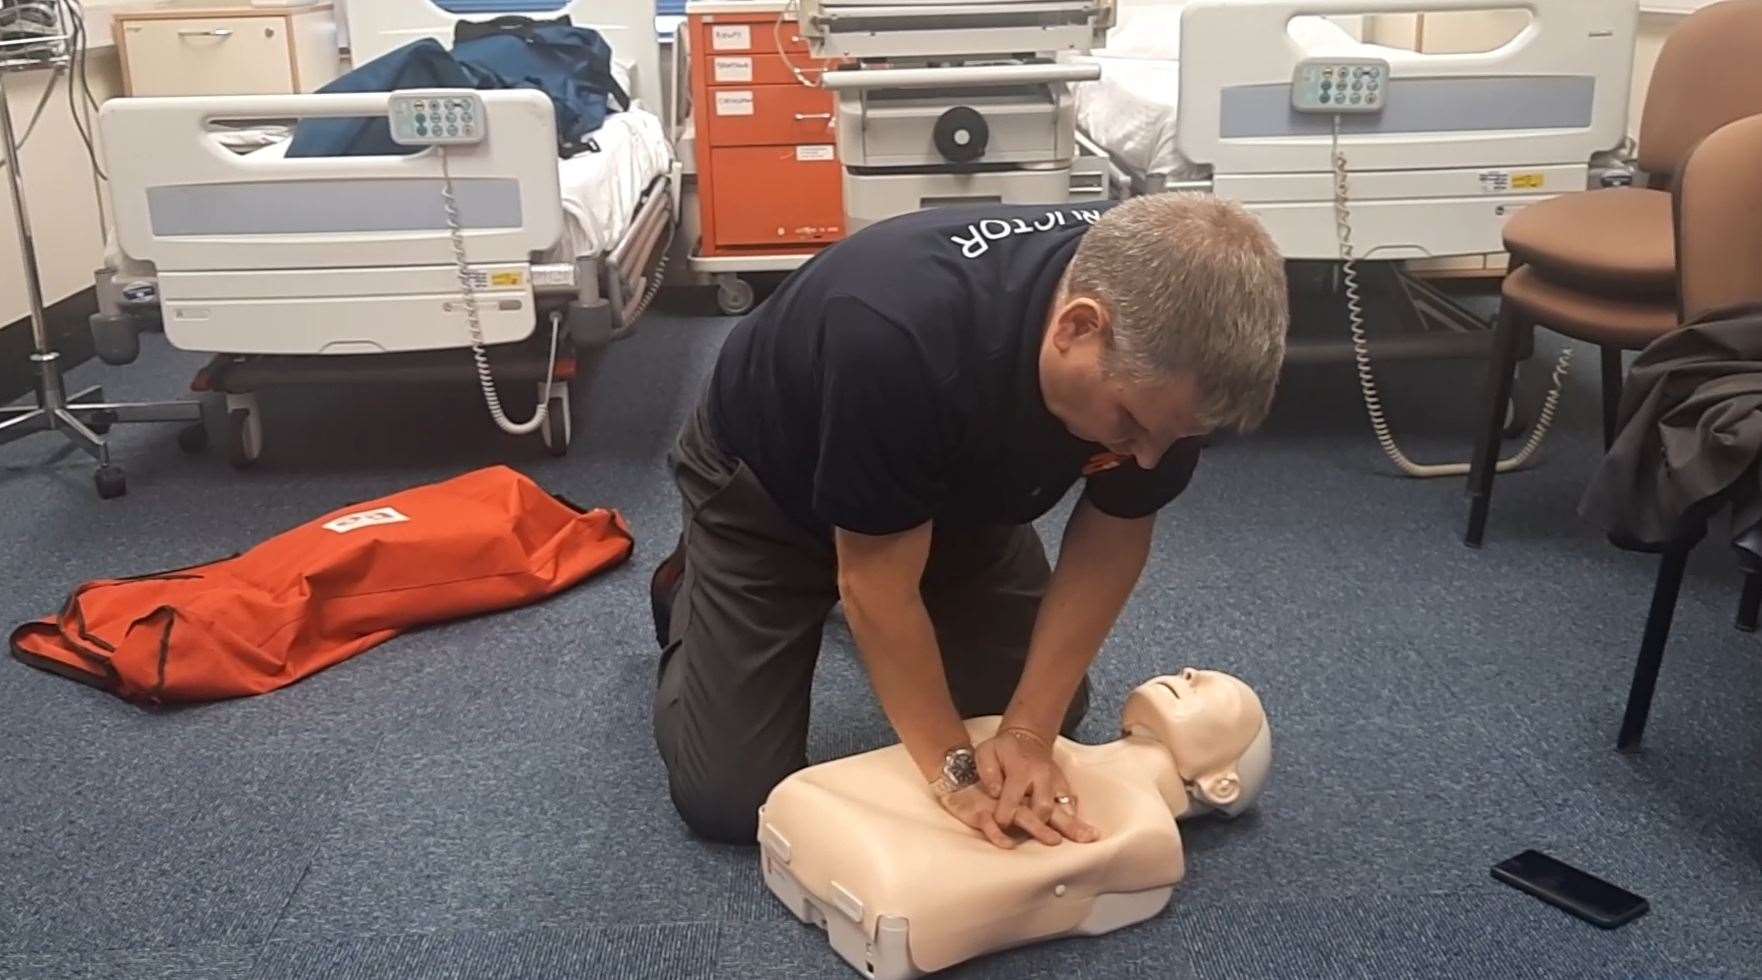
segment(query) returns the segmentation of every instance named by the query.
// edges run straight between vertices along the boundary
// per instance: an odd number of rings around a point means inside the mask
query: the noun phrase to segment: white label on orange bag
[[[712,27],[711,50],[743,50],[751,48],[751,30],[749,25],[718,25]]]
[[[718,116],[751,116],[755,114],[754,93],[750,90],[737,90],[733,91],[720,91],[715,94],[715,111]]]
[[[713,60],[713,80],[718,83],[739,82],[753,82],[753,59],[749,57],[718,57]]]
[[[369,527],[407,522],[411,519],[394,508],[387,507],[343,516],[323,525],[325,529],[339,534],[343,534]]]
[[[801,162],[832,161],[836,159],[834,145],[801,145],[796,148],[796,159]]]

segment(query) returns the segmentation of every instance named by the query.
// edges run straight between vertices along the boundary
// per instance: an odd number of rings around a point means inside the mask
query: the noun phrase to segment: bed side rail
[[[1178,144],[1189,160],[1212,165],[1216,173],[1297,173],[1329,170],[1332,117],[1290,110],[1290,81],[1299,61],[1317,54],[1368,54],[1390,62],[1387,107],[1381,114],[1348,116],[1342,121],[1342,139],[1357,170],[1584,164],[1596,153],[1619,145],[1626,132],[1637,14],[1635,0],[1194,0],[1182,13]],[[1306,50],[1287,30],[1294,17],[1525,10],[1531,21],[1511,40],[1495,50],[1478,53],[1424,54],[1382,46],[1349,44]]]
[[[386,116],[389,93],[120,99],[105,103],[101,117],[118,243],[128,257],[153,263],[160,273],[443,265],[454,261],[442,198],[441,155],[433,148],[408,156],[287,158],[271,146],[243,156],[223,146],[211,131],[216,122]],[[554,111],[548,98],[537,91],[483,91],[488,133],[484,143],[450,148],[449,158],[472,262],[523,262],[557,242],[562,229]]]

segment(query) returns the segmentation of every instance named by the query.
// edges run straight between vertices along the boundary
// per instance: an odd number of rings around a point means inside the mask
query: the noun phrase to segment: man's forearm
[[[840,585],[846,616],[862,654],[873,688],[897,734],[927,779],[935,776],[948,749],[966,743],[967,733],[950,695],[932,622],[917,589],[848,581]]]
[[[1129,521],[1108,516],[1080,501],[1066,528],[1058,563],[1037,617],[1025,671],[1003,720],[1006,726],[1020,726],[1049,737],[1057,732],[1083,677],[1106,638],[1138,580],[1148,555],[1154,528],[1154,516]]]

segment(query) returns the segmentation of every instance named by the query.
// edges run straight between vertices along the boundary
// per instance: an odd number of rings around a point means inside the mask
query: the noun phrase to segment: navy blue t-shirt
[[[743,461],[787,515],[809,530],[828,534],[833,526],[865,534],[895,533],[932,521],[940,525],[1026,524],[1051,510],[1106,448],[1074,437],[1043,403],[1038,364],[1050,303],[1082,236],[1107,207],[978,205],[920,211],[879,222],[820,252],[734,328],[719,356],[709,392],[711,424],[723,449]],[[1171,448],[1153,472],[1128,460],[1088,477],[1085,495],[1099,510],[1124,519],[1152,514],[1180,493],[1190,481],[1202,442],[1189,438]]]

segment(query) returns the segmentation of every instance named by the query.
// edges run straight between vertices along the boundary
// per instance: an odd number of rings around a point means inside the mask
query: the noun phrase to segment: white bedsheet
[[[1120,57],[1099,50],[1089,60],[1102,66],[1101,78],[1076,85],[1073,92],[1077,127],[1126,170],[1143,176],[1160,175],[1174,181],[1203,178],[1204,168],[1189,161],[1180,153],[1176,143],[1179,75],[1179,61],[1154,58]]]
[[[636,214],[637,203],[651,182],[670,169],[674,155],[660,119],[650,112],[633,106],[630,110],[611,115],[593,137],[600,147],[599,153],[585,152],[558,162],[564,212],[564,232],[551,260],[563,261],[606,253],[624,236]]]
[[[612,113],[593,135],[600,152],[584,152],[558,162],[564,230],[558,242],[543,258],[558,263],[605,254],[625,235],[636,215],[637,204],[648,185],[671,168],[674,154],[659,117],[633,104],[630,110]],[[238,152],[254,152],[283,157],[291,142],[291,127],[279,126],[216,133],[214,138]]]

